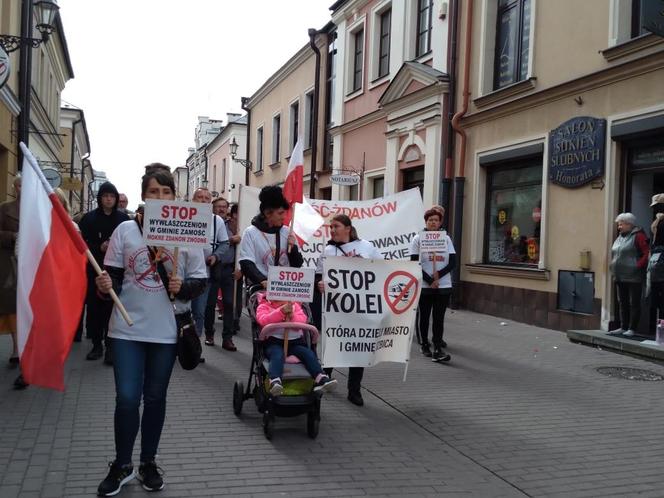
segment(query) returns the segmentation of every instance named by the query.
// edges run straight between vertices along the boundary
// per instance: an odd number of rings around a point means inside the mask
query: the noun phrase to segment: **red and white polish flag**
[[[64,391],[64,365],[70,350],[82,310],[87,285],[86,270],[86,245],[74,224],[46,179],[31,152],[21,143],[24,159],[23,163],[19,223],[18,256],[17,332],[21,372],[27,384]]]
[[[299,137],[291,154],[283,188],[283,192],[284,196],[292,208],[294,203],[302,203],[303,197],[303,186],[304,166],[303,147],[302,142]]]

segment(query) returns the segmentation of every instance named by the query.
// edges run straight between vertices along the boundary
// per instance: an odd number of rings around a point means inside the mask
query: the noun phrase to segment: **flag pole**
[[[83,249],[88,260],[99,277],[104,273],[95,259],[79,232],[75,229],[74,222],[67,216],[70,225],[64,224],[68,227],[68,232],[79,249]],[[41,182],[46,192],[49,196],[54,193],[53,189],[46,179],[41,169],[37,164],[35,159],[31,152],[22,141],[20,147],[26,160]],[[133,322],[113,289],[111,289],[109,294],[114,303],[129,326],[133,326]],[[60,211],[54,204],[55,211],[60,216]]]

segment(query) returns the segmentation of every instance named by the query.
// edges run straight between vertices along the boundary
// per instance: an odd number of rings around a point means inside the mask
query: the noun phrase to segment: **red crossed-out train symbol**
[[[412,308],[416,301],[417,294],[419,283],[417,278],[409,272],[400,270],[392,273],[386,278],[384,285],[384,298],[392,312],[398,315],[403,313]]]

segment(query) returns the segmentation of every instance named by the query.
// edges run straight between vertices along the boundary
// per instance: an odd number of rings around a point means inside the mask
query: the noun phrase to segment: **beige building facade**
[[[248,113],[248,157],[252,164],[248,177],[248,184],[257,187],[282,184],[285,178],[291,153],[298,139],[304,140],[304,194],[308,197],[311,189],[312,154],[314,141],[316,53],[308,43],[303,47],[274,74],[250,97],[245,100],[244,107]],[[318,132],[315,137],[317,148],[314,182],[314,198],[331,198],[331,185],[329,179],[329,159],[326,147],[325,106],[326,85],[325,72],[327,57],[327,33],[323,30],[315,36],[316,47],[320,53],[320,95],[318,105]]]
[[[208,174],[208,189],[212,192],[213,198],[223,197],[230,202],[237,202],[241,185],[245,183],[245,167],[235,159],[243,159],[246,152],[246,117],[238,114],[227,114],[227,123],[221,131],[206,147]],[[237,143],[237,151],[234,159],[231,154],[231,143]]]
[[[664,191],[664,39],[642,31],[637,20],[639,0],[475,0],[464,2],[460,21],[459,76],[469,64],[469,83],[459,77],[456,109],[468,109],[459,122],[468,140],[464,149],[460,135],[456,142],[455,178],[464,185],[462,221],[453,227],[454,242],[461,247],[461,278],[464,305],[473,310],[559,330],[609,328],[615,318],[616,304],[609,268],[610,249],[616,234],[614,216],[623,211],[633,212],[650,237],[650,196]],[[641,332],[654,333],[651,311],[645,302]],[[471,46],[465,43],[469,27]]]

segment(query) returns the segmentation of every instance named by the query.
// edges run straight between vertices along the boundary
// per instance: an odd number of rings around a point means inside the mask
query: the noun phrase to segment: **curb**
[[[660,346],[652,345],[629,339],[608,335],[605,331],[585,330],[570,330],[565,333],[570,341],[597,346],[651,359],[664,361],[664,346]]]

